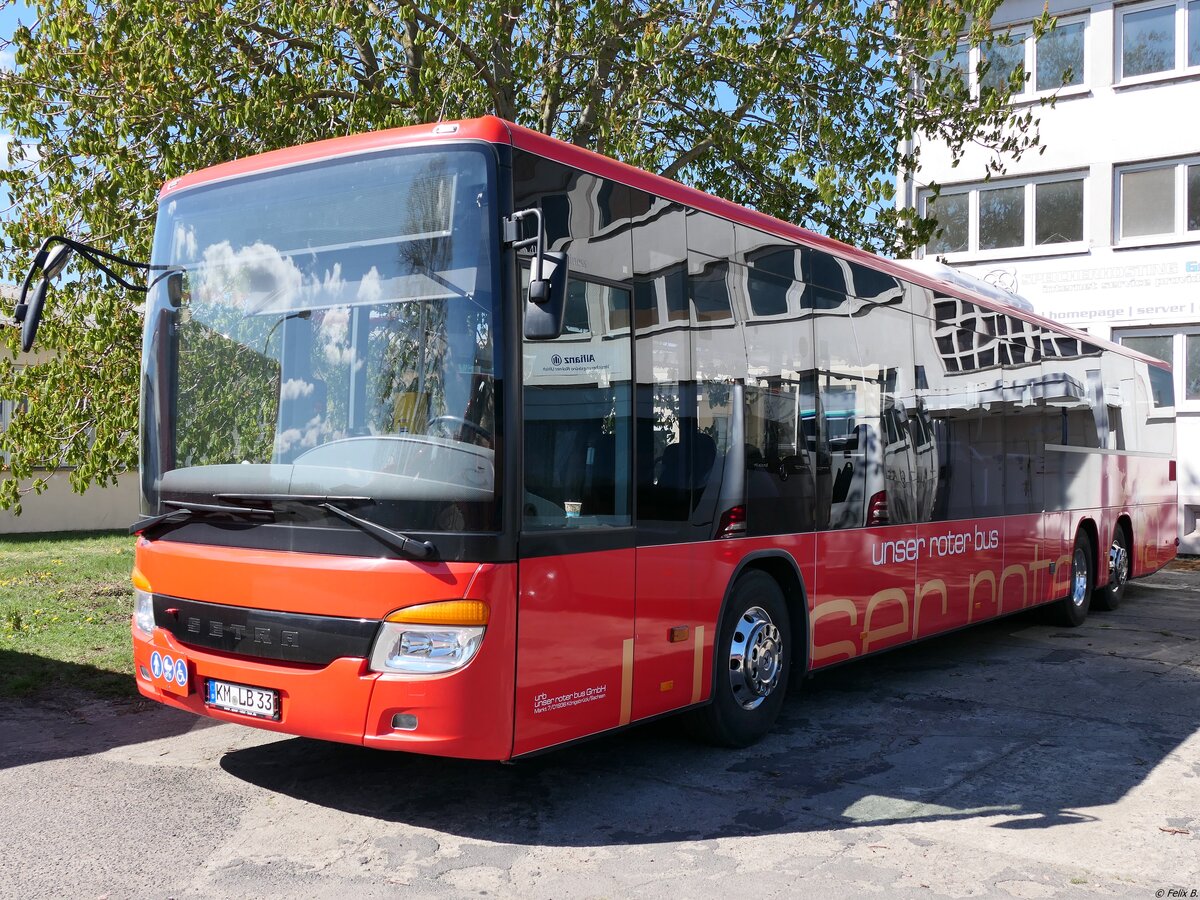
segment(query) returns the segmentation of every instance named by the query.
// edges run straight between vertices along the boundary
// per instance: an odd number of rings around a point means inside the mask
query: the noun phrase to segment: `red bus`
[[[1161,363],[906,267],[492,117],[335,139],[232,162],[168,182],[162,190],[146,308],[142,384],[142,512],[136,549],[133,639],[137,685],[143,695],[184,711],[291,734],[422,753],[503,761],[681,710],[715,742],[745,746],[770,730],[789,686],[813,671],[1042,604],[1065,626],[1119,603],[1127,579],[1153,573],[1175,555],[1174,414],[1170,373]],[[23,317],[36,328],[45,279]]]

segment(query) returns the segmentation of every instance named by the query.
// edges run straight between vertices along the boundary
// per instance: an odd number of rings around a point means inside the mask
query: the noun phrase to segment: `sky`
[[[27,5],[20,0],[0,7],[0,43],[6,42],[10,40],[17,25],[23,21],[28,23],[32,18],[33,14]],[[0,69],[11,69],[13,65],[13,58],[11,49],[0,49]],[[4,165],[7,161],[6,146],[7,142],[5,133],[0,129],[0,165]]]
[[[32,21],[33,14],[27,5],[19,0],[15,2],[0,8],[0,43],[9,41],[17,25],[22,22]],[[0,167],[6,166],[8,158],[8,135],[0,128]],[[0,49],[0,69],[9,69],[13,67],[12,51],[8,49]],[[0,215],[8,208],[7,191],[0,185]]]
[[[0,43],[10,40],[17,25],[22,22],[29,23],[33,18],[33,14],[28,5],[20,0],[16,0],[0,9]],[[13,62],[11,50],[0,50],[0,68],[12,68]]]

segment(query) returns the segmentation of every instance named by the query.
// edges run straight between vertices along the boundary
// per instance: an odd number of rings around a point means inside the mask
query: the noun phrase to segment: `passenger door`
[[[514,187],[518,208],[540,206],[546,223],[548,249],[568,253],[570,272],[564,334],[554,341],[523,342],[523,458],[522,530],[519,547],[517,653],[513,753],[522,754],[610,729],[631,720],[634,628],[634,535],[632,513],[632,366],[630,248],[629,229],[616,226],[629,214],[626,188],[527,154],[515,154]]]

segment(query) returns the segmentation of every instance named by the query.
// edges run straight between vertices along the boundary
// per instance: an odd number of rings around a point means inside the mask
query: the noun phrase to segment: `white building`
[[[1012,29],[1016,44],[992,49],[984,84],[1023,63],[1028,79],[1014,104],[1033,104],[1057,92],[1057,105],[1038,110],[1043,151],[1006,164],[1004,175],[984,181],[989,154],[974,146],[956,168],[946,147],[928,141],[921,146],[921,169],[902,187],[899,200],[937,217],[941,230],[923,253],[1026,297],[1041,314],[1172,362],[1175,373],[1181,553],[1200,553],[1200,0],[1167,0],[1079,5],[1068,0],[1048,0],[1057,27],[1037,41],[1028,24],[1042,12],[1044,0],[1005,0],[992,20],[997,31]],[[962,45],[956,60],[978,92],[976,69],[982,51]],[[928,186],[941,185],[940,197],[933,200]]]

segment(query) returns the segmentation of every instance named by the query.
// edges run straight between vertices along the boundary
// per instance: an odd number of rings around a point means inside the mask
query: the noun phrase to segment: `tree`
[[[958,153],[968,141],[982,143],[1008,159],[1036,145],[1032,114],[1009,109],[1004,89],[971,100],[951,63],[960,34],[979,44],[998,0],[935,0],[930,4],[841,0],[803,5],[774,0],[665,2],[660,0],[543,0],[525,5],[506,0],[333,0],[321,4],[279,0],[39,0],[36,21],[17,30],[12,43],[18,69],[0,74],[0,129],[13,132],[17,155],[37,146],[37,162],[2,173],[18,212],[5,226],[0,252],[0,280],[19,281],[39,236],[62,232],[144,260],[150,253],[157,190],[166,179],[222,161],[325,137],[428,121],[493,113],[870,249],[905,253],[927,240],[933,226],[892,205],[894,173],[916,169],[915,134],[935,135]],[[9,358],[0,358],[0,395],[30,400],[0,439],[12,461],[0,488],[0,507],[19,505],[21,492],[42,487],[33,465],[71,466],[74,489],[107,482],[136,463],[140,299],[112,288],[96,273],[82,270],[54,291],[40,338],[44,361],[16,373],[14,332],[5,330]]]

